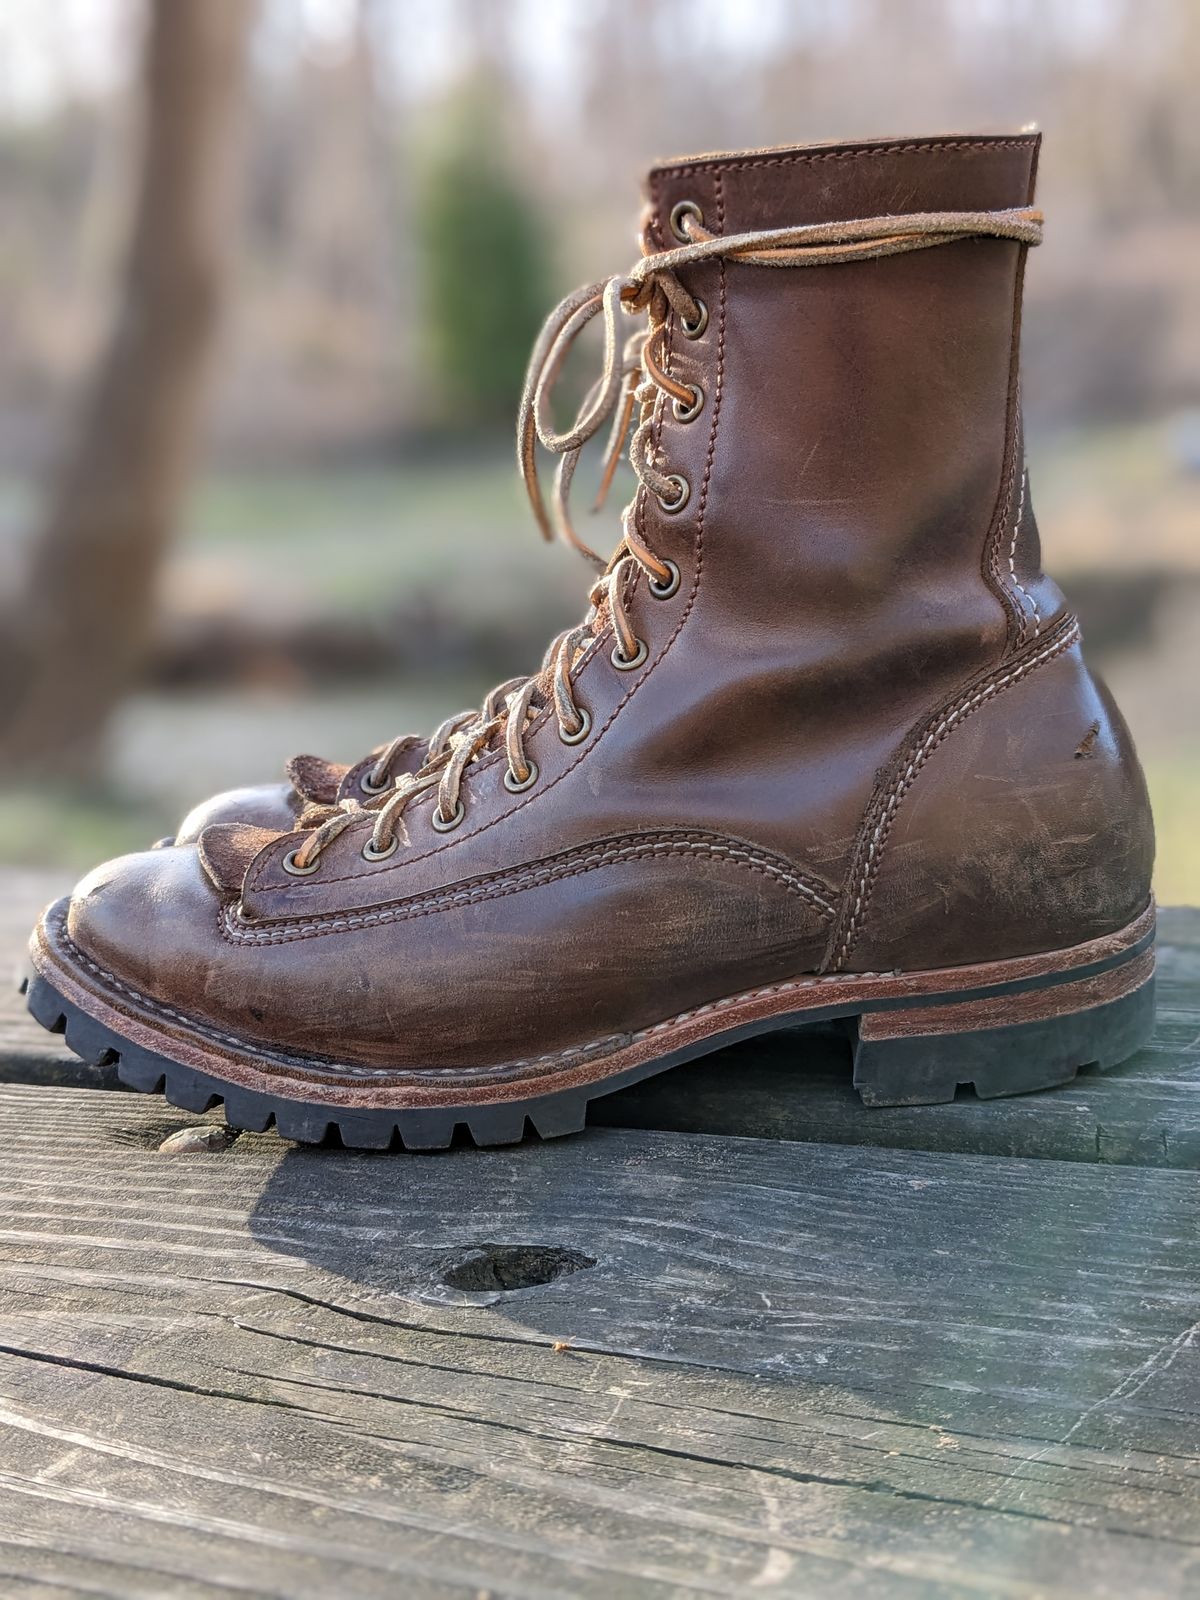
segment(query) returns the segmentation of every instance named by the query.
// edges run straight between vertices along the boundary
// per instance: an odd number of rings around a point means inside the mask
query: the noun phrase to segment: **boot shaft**
[[[642,526],[654,550],[704,568],[703,629],[710,639],[760,646],[765,632],[786,643],[793,662],[792,696],[819,695],[825,713],[854,710],[865,693],[901,700],[911,685],[935,696],[943,682],[996,662],[1018,634],[1022,604],[1006,562],[1019,491],[1017,380],[1021,288],[1026,247],[1005,239],[973,238],[896,257],[790,271],[720,262],[679,274],[710,311],[704,335],[690,341],[673,317],[668,344],[671,375],[704,391],[706,411],[686,425],[662,405],[658,441],[664,465],[688,479],[698,502],[695,516],[666,517],[643,495]],[[669,249],[674,208],[694,204],[720,234],[902,212],[995,210],[1025,206],[1032,200],[1039,138],[956,139],[833,148],[694,162],[655,170],[649,183],[654,237]],[[1062,614],[1061,596],[1045,596],[1041,620],[1048,626]]]

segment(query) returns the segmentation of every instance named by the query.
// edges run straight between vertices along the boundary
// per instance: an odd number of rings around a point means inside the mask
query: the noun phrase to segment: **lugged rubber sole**
[[[518,1143],[530,1128],[545,1139],[582,1130],[589,1101],[746,1038],[845,1018],[853,1046],[855,1084],[868,1107],[948,1102],[964,1084],[986,1099],[1065,1084],[1082,1068],[1115,1066],[1149,1042],[1154,1020],[1154,907],[1118,933],[1058,952],[936,972],[812,976],[729,997],[634,1033],[585,1047],[526,1072],[498,1067],[487,1081],[465,1071],[459,1084],[411,1067],[345,1076],[329,1064],[269,1054],[259,1047],[191,1032],[175,1013],[154,1014],[154,1003],[103,989],[94,971],[88,979],[65,957],[62,902],[47,912],[31,940],[32,969],[24,985],[30,1013],[88,1063],[114,1062],[121,1082],[197,1113],[222,1102],[230,1126],[262,1132],[273,1123],[283,1138],[317,1144],[336,1132],[346,1147],[444,1150],[462,1128],[478,1146]]]

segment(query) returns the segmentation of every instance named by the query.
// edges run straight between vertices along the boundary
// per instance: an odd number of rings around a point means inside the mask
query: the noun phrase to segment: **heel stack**
[[[942,1103],[953,1099],[959,1085],[973,1085],[979,1098],[990,1098],[1054,1087],[1070,1081],[1085,1066],[1109,1067],[1126,1059],[1149,1042],[1154,1022],[1154,953],[1152,949],[1108,971],[1072,981],[969,1000],[866,1011],[853,1022],[854,1082],[866,1106],[878,1107]]]

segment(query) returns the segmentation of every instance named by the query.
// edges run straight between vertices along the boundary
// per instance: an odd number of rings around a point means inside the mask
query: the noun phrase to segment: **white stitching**
[[[1034,637],[1040,636],[1042,621],[1037,603],[1017,577],[1015,571],[1015,555],[1020,528],[1022,523],[1027,491],[1028,470],[1023,466],[1019,501],[1012,529],[1008,563],[1010,578],[1016,589],[1032,609],[1034,624]],[[1020,616],[1020,632],[1019,641],[1024,639],[1027,624],[1023,609]]]
[[[1053,640],[1038,653],[982,687],[946,714],[915,751],[892,792],[873,832],[860,877],[856,896],[834,967],[840,968],[848,957],[858,926],[860,916],[869,902],[869,893],[887,835],[900,805],[920,769],[934,749],[960,721],[1001,690],[1075,643],[1080,636],[1078,624],[1072,620],[1067,632],[1059,639]]]
[[[474,904],[607,865],[651,855],[689,854],[728,860],[775,879],[828,917],[835,915],[835,907],[799,876],[789,873],[758,853],[709,840],[669,838],[615,842],[613,847],[572,858],[568,857],[520,872],[488,878],[468,888],[443,893],[389,907],[345,915],[274,922],[265,927],[249,927],[233,905],[222,908],[222,934],[232,942],[242,944],[278,944],[304,938],[409,920],[445,909]]]

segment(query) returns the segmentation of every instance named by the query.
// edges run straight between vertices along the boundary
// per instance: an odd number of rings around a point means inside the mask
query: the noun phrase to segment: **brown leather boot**
[[[641,485],[586,621],[555,644],[545,668],[365,814],[336,810],[310,830],[276,838],[244,825],[207,828],[197,847],[158,850],[102,866],[44,917],[33,938],[32,1010],[82,1054],[116,1050],[124,1081],[197,1109],[223,1098],[230,1122],[315,1140],[335,1125],[346,1144],[444,1146],[461,1123],[483,1144],[580,1128],[589,1098],[763,1030],[840,1017],[853,1045],[855,1080],[869,1105],[945,1101],[965,1082],[986,1097],[1062,1083],[1085,1064],[1118,1062],[1144,1043],[1152,1021],[1152,829],[1143,780],[1123,721],[1081,657],[1078,625],[1041,567],[1019,431],[1017,345],[1022,270],[1041,223],[1031,210],[1037,137],[939,138],[695,158],[653,170],[643,259],[626,278],[594,285],[564,302],[537,346],[523,418],[522,464],[536,496],[535,437],[563,459],[554,515],[566,527],[566,496],[579,447],[609,418],[641,413],[630,451]],[[606,324],[606,366],[573,429],[555,433],[548,394],[572,339],[594,315]],[[650,335],[623,345],[624,313],[646,310]]]

